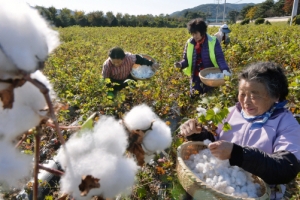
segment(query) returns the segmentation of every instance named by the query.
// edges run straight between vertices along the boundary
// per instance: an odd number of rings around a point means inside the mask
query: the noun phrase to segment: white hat
[[[229,33],[232,31],[228,28],[227,24],[225,24],[220,27],[220,28],[223,33]]]

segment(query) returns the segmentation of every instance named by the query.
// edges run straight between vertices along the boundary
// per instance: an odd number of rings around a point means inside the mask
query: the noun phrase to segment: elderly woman
[[[199,74],[200,71],[205,68],[214,67],[220,68],[221,71],[225,70],[230,71],[225,60],[219,41],[214,36],[210,36],[207,32],[207,26],[205,22],[202,18],[198,18],[192,20],[188,23],[187,28],[192,37],[188,39],[185,45],[183,56],[183,60],[179,62],[175,62],[174,65],[177,68],[183,69],[183,71],[186,75],[190,76],[190,88],[191,98],[198,94],[206,93],[212,89],[212,88],[203,84],[200,79]]]
[[[224,25],[220,26],[219,31],[213,36],[216,36],[219,42],[222,44],[222,43],[226,45],[230,43],[230,39],[229,34],[231,31],[228,27],[228,25],[226,24],[222,24]]]
[[[225,120],[233,128],[225,133],[220,124],[217,130],[216,138],[206,131],[201,131],[196,120],[191,119],[181,125],[180,129],[182,135],[186,136],[190,140],[196,140],[201,141],[205,139],[209,139],[213,141],[208,147],[213,155],[222,160],[229,159],[230,165],[240,167],[249,172],[261,178],[273,188],[280,188],[281,192],[273,193],[273,200],[282,197],[285,189],[284,185],[278,185],[287,183],[295,178],[300,169],[300,126],[291,112],[284,107],[287,103],[286,98],[288,94],[288,83],[281,67],[277,64],[270,62],[262,62],[252,64],[239,74],[238,99],[238,103],[234,106],[230,108],[230,112]]]

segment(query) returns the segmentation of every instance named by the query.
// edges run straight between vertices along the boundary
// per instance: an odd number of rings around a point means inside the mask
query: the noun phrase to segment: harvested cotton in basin
[[[231,72],[230,74],[227,70],[223,70],[223,72],[221,73],[210,73],[205,76],[205,78],[212,79],[223,79],[225,75],[226,76],[231,76]]]
[[[149,77],[153,76],[154,72],[151,68],[151,67],[146,65],[142,65],[137,68],[133,68],[132,71],[133,76],[140,78],[151,78]]]

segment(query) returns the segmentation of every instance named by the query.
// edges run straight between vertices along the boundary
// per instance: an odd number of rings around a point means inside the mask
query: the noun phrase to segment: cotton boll
[[[236,190],[232,187],[231,186],[227,186],[224,191],[226,194],[233,194],[235,191]]]
[[[133,187],[136,172],[139,168],[135,162],[132,158],[128,158],[122,157],[105,152],[100,149],[96,149],[84,156],[79,160],[75,160],[71,157],[71,165],[67,167],[65,173],[60,180],[62,192],[72,194],[74,198],[81,200],[82,199],[89,199],[93,196],[101,195],[105,198],[111,198],[118,194],[123,192],[129,187]],[[81,175],[91,175],[96,178],[99,178],[100,188],[95,188],[89,191],[88,195],[85,197],[81,197],[80,192],[78,186],[81,182]]]
[[[0,42],[1,46],[0,55],[0,79],[16,78],[19,74],[19,69],[29,73],[36,71],[39,67],[39,61],[45,61],[50,52],[59,45],[59,41],[58,32],[51,29],[47,23],[37,10],[32,8],[28,5],[26,3],[13,0],[7,1],[1,0],[0,15]]]
[[[0,182],[7,184],[8,187],[15,187],[19,188],[23,187],[23,183],[20,182],[20,180],[26,177],[30,177],[31,173],[30,172],[32,168],[32,156],[23,154],[17,151],[15,147],[11,144],[5,141],[1,140],[0,143]]]
[[[13,105],[11,109],[3,109],[3,104],[0,99],[0,119],[1,117],[0,126],[0,132],[6,136],[8,140],[12,140],[21,134],[36,126],[40,123],[42,119],[48,118],[48,114],[49,112],[47,103],[44,96],[36,86],[29,82],[27,82],[20,87],[15,88],[13,92],[14,94],[14,100]],[[55,94],[51,89],[52,88],[47,78],[39,71],[37,71],[31,75],[35,77],[49,89],[49,93]],[[52,95],[53,99],[56,96]]]
[[[46,100],[44,96],[41,92],[36,86],[29,82],[26,82],[23,86],[15,88],[14,90],[15,100],[15,104],[20,104],[31,107],[37,114],[41,116],[45,116],[48,112],[48,110],[44,112],[44,109],[49,107],[48,106]],[[32,74],[31,73],[31,77],[34,78],[39,81],[43,84],[49,89],[49,93],[50,97],[55,98],[55,95],[53,89],[52,91],[52,86],[46,76],[41,73],[43,72],[39,71],[39,70]]]
[[[125,152],[128,145],[128,136],[124,128],[116,119],[112,117],[102,116],[99,121],[95,124],[94,131],[94,138],[95,146],[113,154],[119,155],[123,155]]]
[[[166,123],[162,121],[157,119],[153,124],[152,126],[152,130],[148,130],[145,134],[143,141],[143,144],[146,149],[151,152],[161,151],[169,147],[170,146],[172,141],[171,130],[169,126],[165,124]]]
[[[4,136],[3,140],[7,140],[5,141],[10,142],[13,140],[18,136],[23,133],[27,131],[31,128],[36,126],[40,123],[41,119],[40,116],[35,113],[30,107],[20,105],[16,104],[13,109],[1,109],[0,107],[0,133]]]
[[[95,147],[93,133],[90,131],[84,131],[80,137],[76,134],[72,135],[65,144],[65,146],[61,146],[58,151],[57,156],[57,161],[61,164],[63,169],[66,169],[68,162],[69,157],[73,158],[74,160],[81,159],[82,156],[84,156],[90,152]]]
[[[129,112],[125,114],[124,119],[126,125],[130,130],[134,130],[138,129],[142,130],[146,130],[151,126],[151,122],[156,119],[158,119],[158,116],[154,113],[150,107],[145,104],[141,104],[132,108]]]

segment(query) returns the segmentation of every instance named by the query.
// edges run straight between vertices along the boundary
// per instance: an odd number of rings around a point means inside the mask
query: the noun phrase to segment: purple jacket
[[[217,131],[218,135],[217,140],[226,140],[241,146],[245,146],[254,147],[259,149],[269,154],[283,150],[288,151],[292,153],[300,160],[300,126],[296,119],[293,116],[291,112],[286,109],[282,109],[275,111],[262,128],[250,129],[251,123],[247,122],[242,116],[240,112],[242,110],[238,102],[237,105],[230,108],[230,112],[226,120],[230,124],[232,129],[226,132],[222,131],[222,126],[219,126]]]
[[[224,55],[222,49],[218,40],[217,39],[215,46],[215,53],[217,62],[221,71],[225,70],[229,71],[229,69],[224,57]],[[201,55],[202,61],[204,68],[214,67],[214,66],[210,59],[209,54],[208,40],[208,36],[206,36],[206,37],[203,44],[202,45]],[[184,51],[183,54],[183,60],[178,63],[180,63],[182,68],[186,68],[188,66],[187,53],[187,48],[188,42],[189,42],[195,45],[196,44],[195,40],[191,37],[185,45]],[[193,57],[192,71],[193,73],[196,63],[196,52],[194,48]]]

